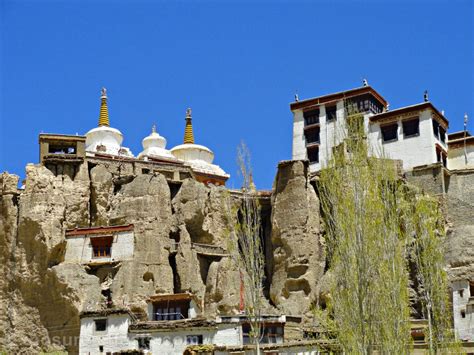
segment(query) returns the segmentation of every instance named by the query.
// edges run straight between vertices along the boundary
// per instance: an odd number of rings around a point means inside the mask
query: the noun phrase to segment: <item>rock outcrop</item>
[[[273,273],[270,294],[272,302],[286,314],[293,314],[302,315],[309,312],[311,303],[316,299],[316,286],[323,273],[324,267],[324,254],[320,238],[319,200],[308,178],[308,162],[302,161],[280,162],[274,186],[272,201],[272,223]]]

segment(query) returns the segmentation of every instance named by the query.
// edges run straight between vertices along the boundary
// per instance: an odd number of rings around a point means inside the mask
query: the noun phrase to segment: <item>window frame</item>
[[[389,143],[398,141],[398,135],[399,125],[398,121],[394,123],[389,123],[382,125],[380,125],[380,130],[382,138],[382,141],[385,145],[385,143]],[[384,134],[384,129],[385,129],[391,126],[396,126],[396,131],[395,138],[394,138],[387,140],[385,139]]]
[[[204,339],[202,334],[189,334],[187,335],[186,336],[186,344],[189,345],[202,345]],[[193,338],[197,338],[197,343],[195,342],[191,342],[190,339],[195,339]]]
[[[319,145],[315,144],[307,148],[307,159],[309,160],[310,164],[316,164],[320,163],[320,154]],[[310,157],[310,152],[313,152],[313,155],[316,150],[317,154],[317,160],[311,160]]]
[[[336,122],[337,120],[337,105],[328,105],[325,109],[326,122]],[[334,116],[330,116],[332,117],[331,119],[328,113],[330,112],[334,112]]]
[[[404,140],[406,138],[411,138],[420,136],[420,120],[418,116],[417,117],[413,117],[402,121],[402,128]],[[417,126],[416,133],[407,134],[406,131],[406,125],[414,122],[416,121],[417,122]]]
[[[98,319],[94,319],[94,333],[100,333],[102,334],[107,332],[108,326],[108,319],[106,318],[96,318]],[[105,329],[101,330],[99,330],[98,331],[97,326],[99,322],[103,322],[104,326],[105,324]]]
[[[107,235],[103,236],[95,236],[90,238],[90,243],[92,251],[92,259],[111,258],[112,256],[112,249],[114,237],[113,235]],[[98,243],[99,239],[100,240],[105,240],[110,242],[108,243],[103,243],[105,245],[97,245],[102,243]],[[95,246],[94,243],[97,243]]]

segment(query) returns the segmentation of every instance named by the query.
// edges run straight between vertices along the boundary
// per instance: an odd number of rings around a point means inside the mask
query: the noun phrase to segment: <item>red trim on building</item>
[[[342,99],[346,99],[358,96],[365,94],[370,94],[376,99],[385,107],[387,106],[387,102],[376,90],[369,86],[365,87],[361,87],[349,90],[331,94],[317,97],[296,102],[290,103],[290,108],[293,112],[293,110],[305,108],[311,106],[315,106],[332,102],[337,101]]]
[[[66,236],[91,235],[89,234],[108,234],[125,231],[129,231],[134,229],[134,225],[132,224],[128,224],[130,225],[112,226],[93,227],[89,228],[79,228],[71,229],[66,231]]]

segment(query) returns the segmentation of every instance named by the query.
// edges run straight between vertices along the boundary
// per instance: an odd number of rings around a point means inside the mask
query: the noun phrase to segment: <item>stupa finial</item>
[[[101,103],[99,119],[98,125],[101,126],[110,126],[108,110],[107,103],[107,91],[105,87],[102,87],[101,92]]]
[[[194,144],[194,140],[192,124],[192,112],[191,108],[187,108],[186,113],[186,122],[184,140],[184,144]]]

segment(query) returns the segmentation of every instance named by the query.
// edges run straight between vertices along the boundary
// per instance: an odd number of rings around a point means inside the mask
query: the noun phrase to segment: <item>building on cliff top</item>
[[[85,136],[78,136],[54,134],[40,134],[39,138],[40,146],[40,163],[44,165],[55,174],[67,174],[73,179],[77,171],[77,166],[85,161],[93,163],[106,160],[128,166],[128,170],[136,174],[147,174],[157,172],[163,174],[169,181],[179,182],[187,178],[193,178],[206,184],[223,185],[230,176],[221,168],[213,163],[214,153],[206,146],[195,144],[192,123],[191,109],[187,108],[184,143],[169,150],[166,149],[166,139],[157,133],[156,126],[153,126],[151,134],[142,140],[143,150],[135,158],[130,149],[122,145],[124,137],[122,133],[117,129],[110,126],[110,122],[107,102],[108,98],[106,89],[104,87],[101,92],[101,102],[98,126],[88,131]]]
[[[372,149],[371,154],[378,156],[383,155],[389,158],[402,161],[404,172],[422,166],[440,164],[449,170],[474,168],[474,139],[467,132],[460,132],[447,136],[449,123],[445,116],[429,100],[427,92],[425,93],[423,102],[393,110],[389,110],[389,104],[381,95],[364,80],[364,86],[349,90],[291,103],[290,108],[293,114],[293,134],[292,159],[308,159],[310,163],[310,172],[317,172],[327,165],[331,158],[333,149],[341,143],[346,135],[345,120],[348,111],[362,113],[367,139]]]

